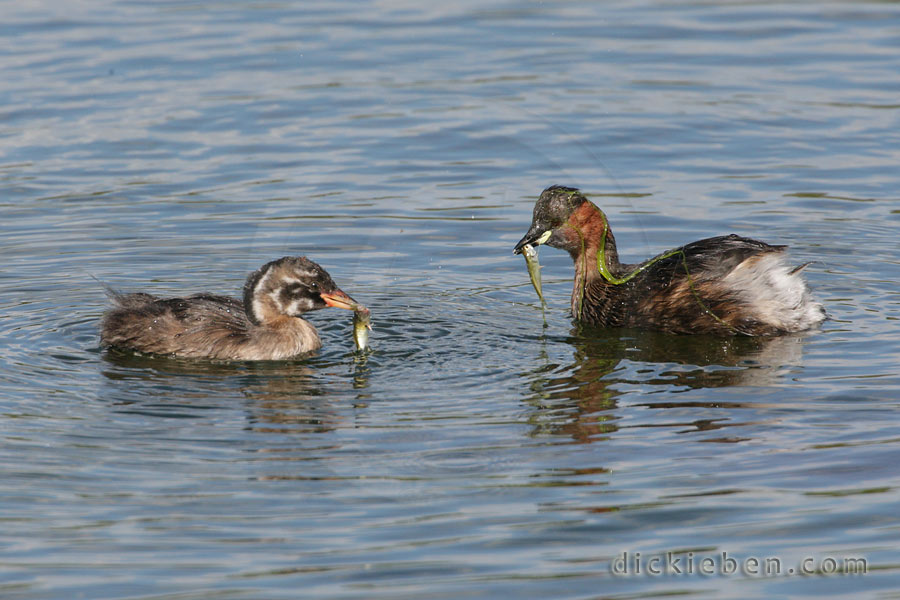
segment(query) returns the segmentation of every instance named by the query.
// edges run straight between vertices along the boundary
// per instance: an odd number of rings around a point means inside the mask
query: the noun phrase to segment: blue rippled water
[[[898,482],[900,362],[897,233],[900,204],[900,4],[893,2],[780,3],[554,2],[128,2],[90,0],[5,5],[0,48],[0,360],[0,596],[11,599],[540,598],[744,598],[895,597],[898,586]],[[573,267],[563,252],[541,250],[548,310],[543,316],[520,257],[511,255],[541,190],[552,183],[580,186],[609,214],[624,259],[633,261],[701,237],[733,232],[789,245],[831,318],[819,332],[782,338],[721,340],[575,327],[567,313]],[[349,316],[341,310],[314,313],[325,347],[309,360],[226,365],[101,350],[96,325],[107,303],[97,279],[119,288],[174,295],[206,291],[237,294],[250,270],[285,254],[306,254],[326,267],[340,286],[373,310],[372,353],[364,360],[352,353]],[[866,574],[844,574],[860,559]]]

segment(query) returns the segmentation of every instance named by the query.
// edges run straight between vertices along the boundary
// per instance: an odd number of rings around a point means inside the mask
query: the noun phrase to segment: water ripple
[[[0,591],[4,598],[296,598],[454,598],[641,597],[849,596],[894,589],[898,362],[897,158],[896,3],[877,2],[814,4],[519,3],[307,2],[302,5],[90,2],[9,6],[0,25],[4,156],[0,165],[3,271],[0,275],[0,470],[4,478]],[[541,250],[548,310],[542,312],[513,246],[528,225],[535,196],[550,183],[579,185],[608,213],[624,259],[636,260],[701,237],[734,232],[788,245],[831,317],[819,332],[776,339],[703,339],[573,326],[567,313],[573,267],[565,253]],[[99,348],[97,323],[107,303],[99,283],[171,296],[206,291],[237,295],[248,273],[274,257],[307,254],[373,312],[372,353],[355,354],[346,310],[310,314],[325,343],[321,353],[303,360],[229,364],[145,356]],[[871,571],[863,577],[611,577],[610,566],[625,551],[651,556],[774,556],[794,567],[805,557],[865,556]]]

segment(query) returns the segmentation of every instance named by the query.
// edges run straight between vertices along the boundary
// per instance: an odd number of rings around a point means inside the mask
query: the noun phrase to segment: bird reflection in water
[[[368,370],[364,363],[354,362],[352,389],[344,375],[334,371],[345,368],[342,363],[308,365],[299,361],[223,362],[178,359],[114,350],[103,354],[109,366],[104,372],[106,384],[101,392],[116,412],[156,418],[189,418],[195,420],[189,427],[198,432],[205,427],[219,428],[230,426],[240,429],[241,450],[230,459],[247,464],[248,477],[255,481],[313,481],[339,479],[332,467],[333,461],[319,459],[341,449],[335,437],[321,434],[354,427],[358,415],[368,406],[361,396],[368,385]],[[221,412],[240,410],[245,414],[243,422]]]
[[[121,412],[151,416],[201,418],[204,410],[234,408],[233,397],[238,394],[247,413],[248,430],[260,433],[280,433],[287,434],[328,432],[347,425],[343,422],[349,417],[332,398],[332,394],[321,384],[322,374],[318,368],[313,368],[297,361],[262,361],[222,362],[173,358],[110,349],[103,357],[113,367],[103,371],[108,382],[128,381],[127,387],[114,385],[110,391],[111,403]],[[358,391],[368,387],[368,367],[363,363],[355,362],[351,367],[354,371],[352,387]],[[354,408],[365,406],[365,402],[356,402]]]
[[[608,439],[619,430],[621,417],[620,398],[638,385],[646,392],[667,392],[665,401],[634,403],[629,406],[659,409],[684,407],[739,409],[747,407],[746,403],[717,401],[677,400],[673,393],[696,389],[738,386],[765,386],[777,383],[802,362],[803,334],[774,337],[748,337],[678,336],[642,330],[605,329],[577,324],[568,339],[574,350],[572,364],[552,364],[544,353],[546,364],[529,375],[531,396],[529,401],[536,409],[530,419],[533,435],[564,435],[582,443]],[[629,427],[681,427],[692,432],[713,430],[747,423],[733,423],[730,418],[703,419],[674,423],[630,424]],[[744,438],[726,437],[704,441],[735,442]]]

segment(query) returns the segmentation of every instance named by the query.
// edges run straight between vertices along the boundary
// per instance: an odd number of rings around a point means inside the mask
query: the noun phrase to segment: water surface
[[[0,434],[0,595],[10,599],[407,598],[892,597],[898,587],[897,516],[900,265],[896,257],[900,180],[900,5],[893,3],[454,2],[159,3],[90,1],[6,6],[0,54],[0,228]],[[671,337],[646,332],[579,328],[566,314],[573,267],[563,252],[541,249],[548,310],[543,316],[521,259],[510,251],[529,225],[534,199],[553,182],[581,187],[609,214],[624,259],[632,262],[695,239],[731,232],[789,245],[831,317],[820,331],[768,340]],[[237,294],[247,274],[265,261],[302,253],[324,265],[343,289],[373,309],[373,353],[363,360],[352,352],[350,314],[329,309],[309,316],[323,335],[324,350],[308,360],[224,365],[100,350],[96,324],[107,303],[95,278],[118,288],[172,295],[204,291]],[[698,560],[777,558],[781,573],[636,574],[634,555]],[[825,575],[831,562],[864,557],[866,576]],[[627,551],[629,575],[612,573]]]

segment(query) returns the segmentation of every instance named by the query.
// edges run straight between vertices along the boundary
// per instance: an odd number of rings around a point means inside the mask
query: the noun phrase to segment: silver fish
[[[368,348],[369,331],[372,329],[371,321],[371,317],[369,309],[362,305],[358,305],[354,310],[353,327],[353,336],[358,350],[362,351]]]
[[[531,282],[541,302],[542,308],[546,306],[542,292],[541,273],[541,267],[538,260],[538,253],[534,246],[530,245],[526,245],[522,247],[522,254],[525,258]]]

